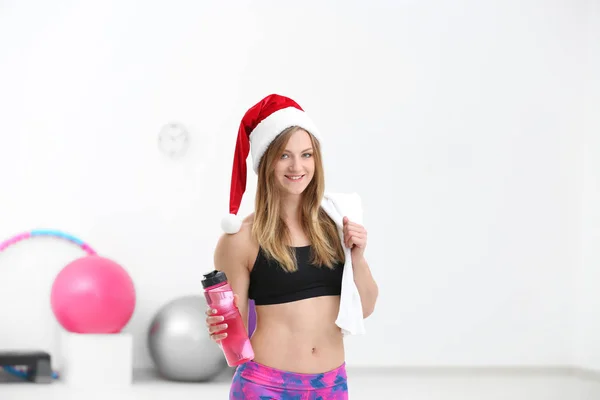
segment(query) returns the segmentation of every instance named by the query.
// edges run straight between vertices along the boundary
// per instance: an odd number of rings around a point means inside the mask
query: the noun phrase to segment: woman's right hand
[[[216,314],[218,310],[208,307],[206,314],[207,315],[206,322],[208,329],[209,334],[212,340],[218,343],[219,342],[227,337],[227,333],[225,331],[227,328],[227,324],[223,322],[225,317]],[[234,304],[237,308],[238,296],[234,294]]]

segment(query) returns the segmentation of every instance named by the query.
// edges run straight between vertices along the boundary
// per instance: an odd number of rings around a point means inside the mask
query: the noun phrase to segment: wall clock
[[[188,131],[181,123],[172,122],[163,126],[159,132],[158,139],[158,145],[161,152],[171,158],[178,158],[183,156],[186,152],[190,143],[190,136]]]

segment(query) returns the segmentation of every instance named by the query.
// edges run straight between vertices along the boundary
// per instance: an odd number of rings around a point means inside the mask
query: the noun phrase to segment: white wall
[[[600,186],[598,182],[600,175],[600,116],[598,112],[600,108],[600,5],[596,2],[590,1],[589,21],[587,27],[587,39],[588,53],[585,64],[586,70],[586,83],[584,93],[585,102],[582,112],[581,124],[584,132],[584,149],[581,166],[583,171],[582,222],[582,258],[578,273],[577,290],[578,308],[576,331],[577,335],[575,352],[577,364],[588,369],[600,370],[600,296],[598,288],[600,280],[600,253],[598,244],[600,239]]]
[[[381,0],[360,3],[304,2],[296,6],[273,1],[225,3],[213,2],[106,2],[90,4],[4,1],[0,13],[0,108],[2,114],[0,238],[39,227],[65,230],[83,238],[99,251],[128,268],[138,288],[138,309],[126,330],[136,335],[135,366],[151,365],[145,346],[145,333],[154,312],[172,297],[201,291],[201,275],[212,268],[212,252],[220,230],[219,219],[227,211],[232,155],[239,121],[246,108],[268,93],[277,92],[296,98],[328,136],[325,148],[329,190],[359,191],[364,199],[370,239],[368,257],[382,291],[376,313],[367,321],[368,336],[348,339],[349,365],[553,365],[572,361],[575,266],[578,258],[579,176],[577,157],[581,142],[582,74],[584,5],[565,0],[425,2]],[[71,246],[37,239],[0,254],[0,348],[37,347],[57,351],[56,329],[47,297],[53,276],[80,252]],[[193,144],[187,157],[176,162],[165,158],[157,151],[156,136],[161,126],[174,119],[191,128]],[[253,176],[241,212],[250,212],[254,191]]]

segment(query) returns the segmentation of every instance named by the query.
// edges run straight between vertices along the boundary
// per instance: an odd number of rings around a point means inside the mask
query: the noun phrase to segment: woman
[[[230,219],[223,227],[227,233],[220,238],[215,251],[215,268],[224,271],[236,296],[237,305],[248,328],[248,301],[254,299],[256,306],[256,328],[251,339],[255,355],[254,360],[239,366],[234,376],[230,393],[230,399],[348,399],[343,335],[336,323],[339,307],[345,254],[336,225],[320,206],[324,193],[324,179],[319,132],[298,104],[286,97],[271,94],[247,111],[240,125],[231,184]],[[378,293],[378,289],[364,256],[368,236],[363,226],[343,218],[343,244],[351,249],[354,280],[359,293],[363,319],[373,312]],[[252,150],[253,167],[258,176],[254,213],[242,220],[236,216],[246,182],[246,156]],[[206,321],[211,338],[217,342],[227,337],[227,326],[222,323],[223,318],[208,309]]]

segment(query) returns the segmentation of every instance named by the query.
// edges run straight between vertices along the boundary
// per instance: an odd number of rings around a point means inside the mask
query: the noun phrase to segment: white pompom
[[[224,232],[229,234],[233,234],[238,233],[240,229],[242,224],[242,219],[238,216],[234,214],[229,214],[221,220],[221,226]]]

